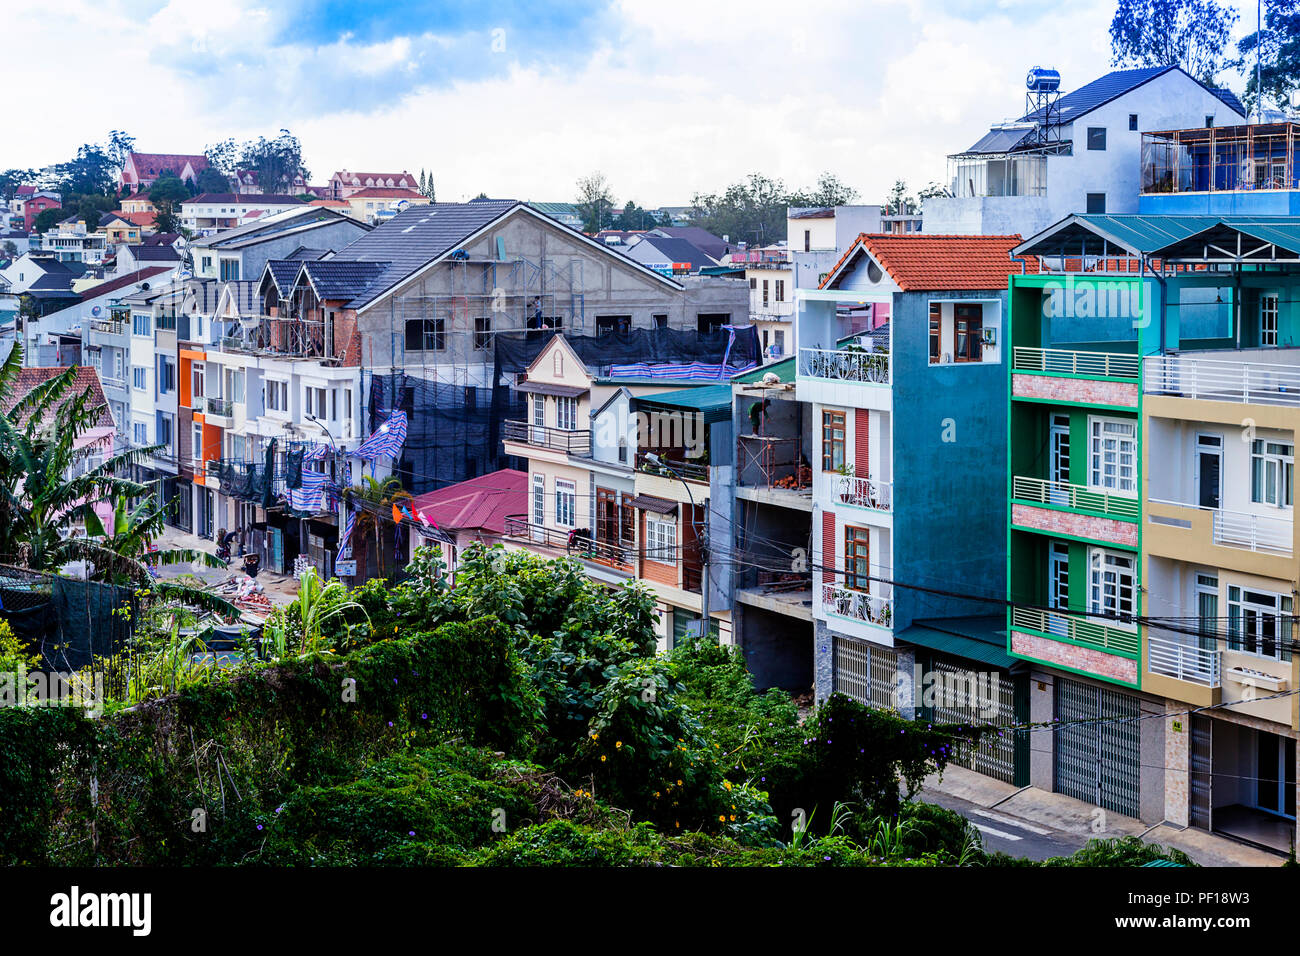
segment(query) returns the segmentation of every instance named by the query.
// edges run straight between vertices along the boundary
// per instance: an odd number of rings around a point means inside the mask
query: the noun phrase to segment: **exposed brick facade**
[[[1098,540],[1136,548],[1138,544],[1138,529],[1136,523],[1085,515],[1059,510],[1019,504],[1012,504],[1012,523],[1017,526],[1035,529],[1051,533]]]
[[[1011,652],[1076,670],[1136,685],[1137,681],[1137,661],[1084,647],[1018,631],[1011,630]]]
[[[1138,387],[1136,383],[1074,378],[1069,377],[1017,372],[1012,375],[1012,392],[1014,396],[1046,399],[1056,401],[1132,407],[1136,409],[1138,402]]]

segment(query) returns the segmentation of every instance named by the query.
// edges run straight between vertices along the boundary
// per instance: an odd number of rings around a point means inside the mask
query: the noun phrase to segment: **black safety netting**
[[[406,411],[408,422],[406,439],[396,472],[406,490],[417,495],[505,467],[526,468],[525,463],[502,453],[501,422],[527,417],[527,399],[506,384],[527,369],[556,333],[519,332],[494,335],[494,369],[490,388],[442,383],[399,372],[370,375],[368,428],[372,432],[396,410]],[[760,344],[755,328],[750,326],[707,332],[662,328],[613,331],[597,336],[565,335],[565,340],[597,377],[608,373],[610,366],[637,363],[658,364],[725,363],[732,372],[760,363]]]
[[[41,655],[39,669],[63,672],[78,671],[98,661],[109,671],[111,679],[119,679],[133,630],[134,593],[130,588],[63,577],[11,566],[0,566],[0,615],[30,652]]]

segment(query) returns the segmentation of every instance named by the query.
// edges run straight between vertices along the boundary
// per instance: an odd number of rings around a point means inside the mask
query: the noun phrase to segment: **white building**
[[[1176,66],[1115,71],[1063,96],[1052,86],[1060,81],[1054,71],[1031,70],[1025,113],[1017,121],[995,125],[969,149],[949,156],[948,186],[951,196],[926,199],[924,206],[925,231],[931,234],[1033,235],[1074,213],[1137,213],[1143,131],[1237,124],[1245,114],[1240,102],[1229,90],[1209,88]]]

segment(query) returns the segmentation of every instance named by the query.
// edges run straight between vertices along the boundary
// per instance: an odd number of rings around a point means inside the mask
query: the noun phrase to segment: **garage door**
[[[883,709],[896,709],[898,675],[897,652],[892,649],[835,634],[833,641],[833,691],[846,695],[867,706]]]
[[[1055,731],[1055,790],[1115,812],[1135,817],[1139,815],[1139,706],[1137,698],[1111,689],[1057,677],[1055,684],[1055,713],[1060,725]]]
[[[996,672],[978,672],[938,658],[931,663],[937,677],[957,693],[936,693],[932,719],[938,723],[965,725],[991,724],[1005,726],[1016,724],[1014,686],[1010,677]],[[1015,783],[1015,732],[1008,732],[986,736],[976,748],[962,747],[951,762],[1009,783]],[[969,684],[973,677],[977,682],[973,687]]]

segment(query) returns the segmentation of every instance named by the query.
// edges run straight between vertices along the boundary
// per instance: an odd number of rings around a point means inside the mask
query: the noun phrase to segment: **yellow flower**
[[[678,786],[681,786],[684,782],[680,779],[679,778],[676,782]]]
[[[621,748],[622,746],[622,742],[620,741],[616,741],[616,748]]]
[[[602,754],[600,758],[601,762],[606,762],[606,755]]]
[[[728,780],[724,780],[723,786],[729,791],[732,789],[732,783]]]
[[[722,822],[726,822],[726,818],[725,815],[720,815],[719,819],[721,823]]]

